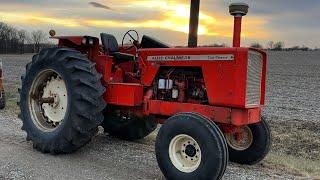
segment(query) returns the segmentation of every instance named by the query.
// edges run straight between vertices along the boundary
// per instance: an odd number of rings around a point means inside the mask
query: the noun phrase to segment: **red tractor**
[[[4,89],[4,85],[2,84],[4,84],[3,80],[4,82],[3,73],[2,66],[2,62],[0,59],[0,109],[4,109],[5,107],[5,96]]]
[[[257,49],[240,47],[241,19],[248,11],[248,4],[230,4],[230,13],[235,16],[234,48],[196,48],[199,1],[192,1],[189,43],[189,48],[173,48],[149,36],[143,36],[140,42],[137,31],[131,30],[126,33],[120,47],[114,35],[101,33],[101,45],[98,38],[89,36],[56,36],[53,30],[50,35],[59,40],[58,47],[45,49],[33,57],[32,61],[26,67],[26,73],[22,78],[22,85],[20,103],[22,127],[27,133],[27,140],[32,140],[34,148],[44,153],[60,154],[74,152],[89,142],[96,132],[99,125],[103,126],[105,132],[112,136],[126,140],[137,140],[145,137],[156,129],[157,124],[163,124],[158,133],[155,147],[158,164],[167,179],[219,179],[223,176],[229,159],[234,162],[245,164],[254,164],[262,160],[269,151],[271,139],[268,124],[261,116],[261,109],[265,101],[266,67],[266,52]],[[125,44],[125,38],[131,38],[132,45]]]

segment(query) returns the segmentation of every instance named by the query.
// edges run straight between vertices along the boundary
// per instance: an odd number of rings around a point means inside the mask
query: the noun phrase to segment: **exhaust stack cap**
[[[231,5],[230,3],[229,10],[230,14],[233,16],[244,16],[248,13],[249,5],[245,3],[232,3]]]

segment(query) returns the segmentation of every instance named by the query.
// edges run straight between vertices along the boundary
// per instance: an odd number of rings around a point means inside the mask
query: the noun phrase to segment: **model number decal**
[[[171,55],[153,56],[148,56],[147,59],[149,61],[187,61],[200,60],[204,60],[221,61],[230,61],[234,60],[234,55],[230,54],[219,55],[215,54],[216,55]]]

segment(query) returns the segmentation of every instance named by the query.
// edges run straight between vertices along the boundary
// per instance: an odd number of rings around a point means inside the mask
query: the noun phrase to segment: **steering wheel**
[[[137,31],[135,30],[130,30],[126,32],[123,37],[122,42],[122,47],[124,50],[128,50],[134,47],[136,47],[136,45],[139,41],[139,35]],[[127,36],[129,36],[130,40],[129,41],[131,45],[129,47],[125,48],[124,47],[124,42]],[[136,39],[135,37],[136,35]]]

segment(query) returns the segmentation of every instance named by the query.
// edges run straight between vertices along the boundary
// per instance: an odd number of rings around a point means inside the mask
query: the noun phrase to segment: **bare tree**
[[[252,43],[250,46],[250,47],[259,49],[263,49],[263,46],[261,44],[257,43]]]
[[[274,44],[273,50],[275,50],[279,51],[283,49],[285,45],[284,46],[284,42],[279,42],[281,41],[277,42]]]
[[[46,39],[46,35],[45,32],[41,31],[42,30],[38,30],[36,31],[32,31],[31,35],[31,39],[34,45],[34,50],[35,52],[39,52],[40,50],[41,43],[45,43]]]
[[[0,53],[23,53],[27,52],[32,53],[39,51],[41,47],[52,47],[53,45],[48,43],[45,33],[42,31],[36,31],[32,32],[32,36],[25,30],[20,30],[5,23],[1,22],[0,23]]]
[[[27,40],[29,39],[28,32],[24,30],[19,30],[18,33],[19,51],[22,55],[24,52],[24,47]]]
[[[17,34],[17,30],[14,28],[4,23],[1,23],[0,21],[0,52],[3,53],[10,53],[14,51],[17,46],[18,42]]]
[[[273,41],[269,41],[267,44],[267,48],[269,49],[273,49],[274,47],[274,42]]]
[[[220,44],[216,43],[213,44],[211,44],[203,47],[227,47],[229,46],[225,43]]]

